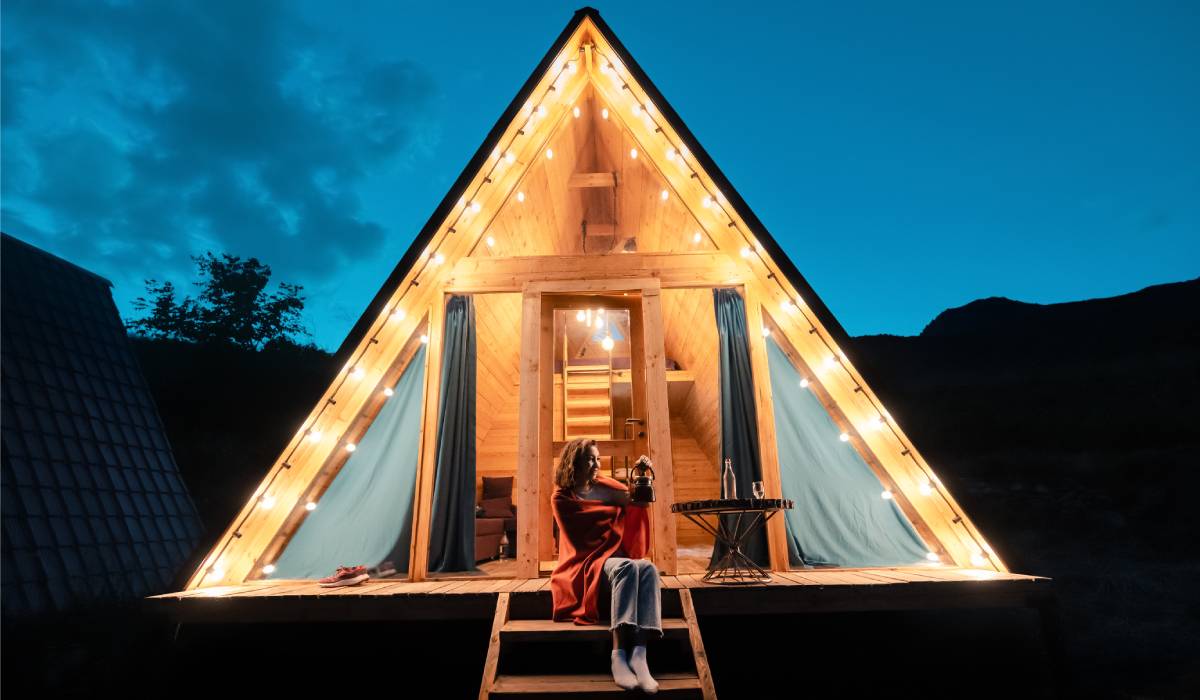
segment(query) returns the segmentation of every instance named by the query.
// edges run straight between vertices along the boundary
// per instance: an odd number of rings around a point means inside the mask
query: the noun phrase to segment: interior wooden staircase
[[[643,694],[639,689],[624,691],[612,680],[610,668],[611,632],[605,619],[598,625],[581,626],[568,622],[551,622],[545,594],[499,593],[478,700],[498,698],[608,698],[628,693]],[[648,655],[652,673],[659,684],[658,695],[665,698],[697,698],[715,700],[716,694],[689,590],[662,590],[664,639],[650,642]]]
[[[612,370],[609,364],[599,364],[569,366],[564,362],[563,382],[564,410],[563,414],[565,439],[579,438],[612,439]]]

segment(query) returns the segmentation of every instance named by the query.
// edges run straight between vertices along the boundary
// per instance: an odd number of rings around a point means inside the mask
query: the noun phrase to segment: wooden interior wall
[[[675,492],[677,501],[719,497],[719,453],[720,430],[719,416],[718,349],[711,289],[670,289],[662,291],[666,354],[693,375],[692,386],[680,406],[672,405],[672,443],[675,462]],[[681,519],[677,524],[677,541],[680,546],[711,544],[712,538],[694,525]]]
[[[474,294],[477,333],[476,486],[476,501],[481,493],[483,476],[493,477],[515,475],[517,463],[517,426],[519,371],[519,346],[512,341],[514,329],[520,328],[521,300],[520,294]]]

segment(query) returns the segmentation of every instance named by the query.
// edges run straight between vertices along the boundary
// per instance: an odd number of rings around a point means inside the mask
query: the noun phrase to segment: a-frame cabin
[[[339,373],[245,506],[188,581],[186,590],[155,599],[180,619],[287,619],[291,609],[308,620],[496,615],[495,641],[518,610],[548,610],[547,576],[557,557],[550,505],[553,461],[565,439],[594,436],[615,475],[624,475],[625,458],[647,453],[654,461],[657,499],[652,508],[652,555],[676,609],[699,642],[693,613],[888,609],[887,589],[905,590],[893,606],[1031,605],[1046,598],[1046,579],[1011,574],[855,368],[844,330],[595,10],[578,10],[488,136],[339,349]],[[702,582],[713,538],[669,509],[673,502],[719,497],[720,468],[740,430],[750,443],[738,476],[740,491],[759,475],[768,498],[793,498],[799,511],[767,520],[761,563],[773,573],[771,583],[731,588]],[[515,559],[480,558],[473,543],[490,555],[506,532],[489,539],[471,530],[486,478],[511,478],[515,516],[498,515],[515,534]],[[352,588],[322,589],[313,582],[340,563],[379,567],[383,558],[404,563],[398,574]],[[496,689],[497,640],[482,694]],[[349,541],[372,527],[372,543],[339,544],[339,526]],[[861,532],[838,531],[841,518],[855,520]],[[352,469],[369,474],[339,491]],[[891,543],[850,542],[856,535]],[[374,560],[346,560],[370,550]],[[737,392],[738,372],[751,391]],[[523,594],[541,601],[522,606]]]

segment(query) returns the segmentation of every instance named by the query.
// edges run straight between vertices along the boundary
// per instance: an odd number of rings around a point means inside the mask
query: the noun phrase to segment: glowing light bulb
[[[926,560],[933,562],[940,562],[940,556],[936,553],[932,552],[928,552],[926,555]]]
[[[769,336],[771,332],[769,328],[765,327],[762,328],[762,333],[763,337],[767,337]]]
[[[705,208],[711,208],[713,201],[711,196],[706,195],[702,201],[702,206]]]
[[[850,439],[850,435],[849,437],[848,433],[842,432],[839,436],[839,440],[843,442],[848,442]]]
[[[976,567],[979,568],[985,567],[987,564],[987,560],[981,553],[977,552],[971,555],[970,560],[971,564]]]
[[[825,368],[830,369],[834,368],[837,364],[836,357],[830,356],[825,359],[824,364]]]
[[[680,148],[680,152],[681,156],[686,158],[690,153],[689,149],[685,146],[681,146]]]
[[[394,320],[401,321],[406,318],[406,312],[402,309],[397,308],[392,312],[391,316]]]
[[[389,387],[385,387],[382,393],[383,393],[385,397],[390,397],[394,395],[394,391],[393,389]]]
[[[423,344],[428,344],[429,340],[429,336],[426,334],[422,334],[420,337],[420,342]]]
[[[523,191],[519,191],[516,196],[518,202],[524,203],[525,199],[525,195]]]
[[[669,191],[665,189],[663,189],[660,194],[660,196],[663,201],[667,201],[669,198]]]
[[[515,160],[515,155],[510,151],[505,152],[505,159],[507,163],[512,164]]]
[[[276,569],[275,565],[269,564],[262,567],[262,573],[265,575],[269,575],[273,573]]]
[[[547,111],[545,105],[539,105],[537,108],[537,115],[540,117],[545,117]]]
[[[345,447],[346,451],[349,452],[354,452],[357,448],[355,443],[347,443]]]
[[[210,576],[218,580],[223,578],[225,574],[225,571],[223,567],[216,565],[210,567],[209,572]]]
[[[600,70],[601,74],[608,74],[612,72],[612,69],[610,64],[606,62],[601,65]]]
[[[485,242],[488,248],[494,248],[495,244],[495,240],[493,236],[486,236]]]
[[[276,498],[271,495],[265,495],[260,498],[260,506],[265,509],[269,509],[273,507],[276,502]]]
[[[551,148],[547,148],[545,152],[545,155],[547,159],[553,159],[554,155],[553,151]]]
[[[581,111],[579,107],[575,106],[573,109],[573,114],[574,118],[578,119],[581,115]]]
[[[676,154],[676,150],[673,148],[669,148],[666,153],[666,159],[669,161],[674,161]]]
[[[634,115],[636,116],[640,116],[642,111],[641,106],[635,103],[632,110]]]
[[[893,500],[893,493],[889,490],[884,490],[881,494],[881,498],[885,500]]]
[[[693,234],[692,240],[696,245],[702,241],[702,235],[699,231]]]
[[[569,61],[567,65],[568,72],[572,74],[576,73],[578,69],[578,61]]]
[[[781,304],[781,309],[786,313],[791,312],[794,307],[792,303],[788,300],[784,300]]]
[[[353,371],[350,373],[350,377],[356,380],[360,379],[364,376],[365,372],[362,367],[355,367]]]
[[[609,110],[606,108],[602,108],[601,113],[602,119],[607,120],[609,117]]]
[[[799,382],[799,386],[802,388],[808,388],[810,384],[810,381],[806,378],[802,378]]]
[[[433,257],[432,261],[433,265],[437,266],[443,264],[445,261],[445,257],[440,251]]]
[[[601,342],[602,348],[606,351],[612,350],[614,346],[614,341],[610,336],[606,336]]]
[[[527,100],[523,106],[523,110],[524,114],[529,115],[532,110],[532,103]]]
[[[481,209],[481,204],[477,201],[472,201],[470,208],[473,213],[478,213]]]
[[[492,154],[492,158],[494,159],[498,159],[500,154],[499,148],[498,147],[493,150]]]
[[[742,258],[747,258],[747,259],[751,256],[752,252],[749,247],[743,247],[740,252]]]
[[[933,492],[933,488],[930,482],[926,480],[919,485],[919,489],[921,494],[927,496],[931,495]]]
[[[795,302],[797,306],[804,306],[804,301],[802,297],[798,296]]]
[[[630,157],[633,159],[637,159],[638,156],[638,152],[636,148],[632,148],[630,151]]]
[[[871,419],[869,423],[871,428],[875,430],[882,430],[885,426],[883,421],[880,416],[876,416]]]
[[[305,506],[306,511],[314,511],[317,507],[317,503],[312,501],[308,501]]]
[[[585,322],[587,316],[584,310],[579,310],[576,315],[577,321],[581,322]]]
[[[319,442],[323,433],[320,430],[312,429],[309,433],[308,437],[311,442]]]

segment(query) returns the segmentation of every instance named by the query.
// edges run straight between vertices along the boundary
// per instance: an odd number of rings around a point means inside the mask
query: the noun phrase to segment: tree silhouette
[[[198,299],[188,297],[176,302],[176,290],[172,282],[145,281],[148,297],[138,297],[132,306],[146,315],[125,325],[133,332],[144,337],[175,339],[208,344],[224,344],[256,350],[279,344],[295,345],[295,336],[310,336],[300,319],[305,299],[301,294],[302,286],[280,282],[279,291],[270,293],[265,291],[271,275],[271,268],[252,257],[246,260],[223,253],[219,258],[210,251],[201,256],[192,256],[201,280],[192,284],[201,288]]]

